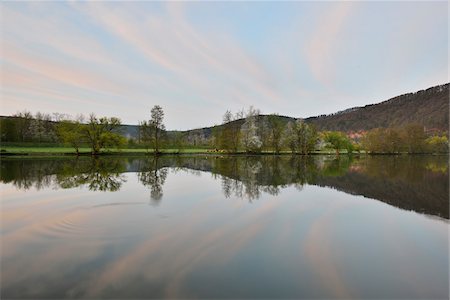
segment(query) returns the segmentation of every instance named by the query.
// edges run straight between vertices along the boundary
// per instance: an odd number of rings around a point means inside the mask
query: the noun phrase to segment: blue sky
[[[9,115],[21,110],[65,113],[74,116],[80,113],[120,117],[124,123],[133,124],[149,118],[151,106],[160,104],[166,112],[165,122],[168,129],[186,129],[219,124],[226,109],[234,111],[253,105],[265,113],[277,113],[294,117],[304,117],[331,113],[348,108],[382,101],[394,96],[448,82],[448,2],[184,2],[2,2],[1,7],[1,115]]]

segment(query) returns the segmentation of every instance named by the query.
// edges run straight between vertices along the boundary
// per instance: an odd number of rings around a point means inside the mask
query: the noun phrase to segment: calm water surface
[[[341,157],[214,157],[194,156],[189,157],[131,158],[114,158],[2,159],[0,180],[1,194],[1,298],[350,298],[448,298],[449,280],[448,265],[449,185],[448,156],[368,157],[355,158]]]

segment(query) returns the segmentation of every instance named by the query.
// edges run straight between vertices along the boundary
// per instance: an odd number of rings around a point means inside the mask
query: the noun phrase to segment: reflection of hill
[[[378,200],[403,209],[439,216],[445,218],[449,219],[448,188],[448,182],[443,174],[425,174],[420,182],[405,181],[400,179],[392,179],[381,177],[369,177],[365,173],[351,171],[342,176],[334,177],[319,177],[315,183],[315,185],[331,187],[350,194],[359,195]]]
[[[215,178],[221,180],[223,192],[226,197],[234,196],[245,198],[251,201],[260,197],[262,193],[277,195],[281,189],[289,185],[294,185],[300,189],[305,184],[331,187],[350,194],[361,195],[378,200],[403,209],[449,218],[448,195],[448,156],[386,156],[351,158],[344,156],[340,158],[317,156],[308,157],[296,156],[228,156],[224,157],[202,156],[164,156],[159,158],[119,158],[38,160],[2,159],[0,180],[6,183],[11,182],[17,187],[23,189],[54,186],[62,188],[69,188],[83,185],[92,190],[114,191],[119,190],[124,179],[120,173],[127,172],[137,172],[139,181],[144,185],[149,187],[151,200],[155,205],[162,199],[163,187],[167,174],[167,169],[211,172]]]
[[[377,156],[350,160],[346,157],[335,159],[320,157],[268,157],[226,157],[209,161],[205,159],[180,161],[181,165],[186,168],[210,172],[224,176],[223,181],[224,191],[227,196],[233,193],[237,196],[255,199],[263,192],[271,194],[277,194],[280,188],[293,184],[300,187],[304,184],[308,184],[334,188],[347,193],[372,198],[403,209],[449,218],[448,193],[449,189],[447,156]],[[260,162],[259,170],[255,171],[258,166]]]

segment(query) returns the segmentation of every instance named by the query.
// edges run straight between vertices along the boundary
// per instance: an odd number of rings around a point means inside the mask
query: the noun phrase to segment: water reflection
[[[55,183],[62,188],[71,188],[83,186],[87,186],[92,191],[118,191],[125,181],[123,174],[125,170],[125,161],[121,160],[113,160],[97,159],[85,160],[75,159],[77,160],[67,161],[62,163],[62,167],[60,171],[56,171]]]
[[[335,157],[265,156],[259,157],[166,156],[158,158],[146,157],[55,159],[2,159],[0,181],[1,193],[1,298],[27,299],[100,298],[140,299],[159,298],[181,299],[270,298],[313,299],[345,298],[378,299],[448,298],[448,221],[431,215],[448,217],[448,157],[417,156],[403,157]],[[355,196],[349,194],[362,195],[391,205]],[[393,206],[428,214],[409,213]]]
[[[442,217],[449,219],[448,194],[449,185],[448,176],[448,156],[412,156],[336,157],[314,156],[310,157],[294,156],[249,156],[245,157],[235,156],[218,157],[208,156],[164,156],[147,158],[127,157],[114,158],[40,159],[2,159],[0,180],[4,183],[12,183],[15,187],[25,190],[32,188],[39,189],[51,187],[64,189],[85,186],[94,191],[118,191],[125,181],[123,174],[127,172],[136,172],[140,183],[149,188],[151,204],[158,205],[163,197],[163,189],[169,169],[175,172],[185,171],[195,175],[201,171],[211,173],[214,178],[221,181],[223,194],[226,198],[233,197],[244,198],[251,202],[258,199],[263,194],[278,195],[282,189],[292,185],[301,190],[304,185],[313,185],[331,187],[350,194],[361,195],[382,201],[401,208]]]
[[[138,180],[145,186],[150,188],[150,192],[151,204],[158,205],[163,195],[163,186],[167,176],[167,168],[161,168],[160,163],[159,165],[160,159],[159,157],[154,157],[140,161],[139,160],[139,165]]]

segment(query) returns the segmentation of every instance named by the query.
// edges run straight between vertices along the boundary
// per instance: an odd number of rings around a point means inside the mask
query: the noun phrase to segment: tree
[[[140,141],[145,145],[147,152],[148,152],[152,139],[152,131],[151,127],[150,122],[145,121],[141,121],[140,123],[139,121],[139,130],[138,128],[139,134],[139,141]]]
[[[163,124],[164,114],[162,107],[156,104],[151,110],[151,119],[148,121],[143,121],[139,123],[139,134],[140,138],[146,145],[147,151],[150,144],[154,150],[154,154],[159,154],[160,152],[161,141],[165,130],[165,125]]]
[[[258,131],[258,133],[257,133],[260,138],[262,144],[261,149],[262,150],[269,150],[271,147],[271,134],[269,124],[269,116],[259,116],[257,123]]]
[[[40,144],[45,134],[45,127],[44,125],[43,114],[39,112],[35,113],[35,117],[31,120],[30,125],[30,132],[32,139],[36,139]]]
[[[384,135],[384,130],[381,128],[374,128],[376,129],[369,130],[365,135],[362,140],[362,143],[365,150],[370,152],[373,153],[381,153],[383,152],[385,148]]]
[[[295,153],[297,147],[297,143],[296,136],[294,128],[295,126],[293,122],[291,121],[289,122],[288,122],[283,132],[282,141],[282,143],[288,147],[291,151],[293,153]]]
[[[315,128],[305,123],[303,120],[300,119],[295,122],[294,127],[294,131],[297,151],[302,154],[305,155],[314,150],[315,145],[316,146],[318,139],[317,130],[316,132]]]
[[[126,142],[125,138],[119,133],[120,126],[121,124],[120,119],[114,117],[108,118],[106,117],[98,118],[93,114],[91,114],[87,125],[82,126],[82,130],[83,136],[90,145],[93,155],[97,155],[102,148],[109,147],[116,147],[118,148],[125,144]]]
[[[85,140],[85,136],[83,134],[82,115],[73,121],[71,120],[63,120],[58,123],[57,128],[58,136],[64,143],[69,145],[75,149],[77,155],[79,155],[79,149]]]
[[[215,149],[221,148],[220,147],[221,131],[218,126],[214,125],[216,126],[212,127],[212,131],[210,141],[211,146]]]
[[[17,118],[17,129],[20,141],[23,142],[27,140],[30,135],[30,128],[32,117],[32,116],[31,112],[27,111],[23,111],[17,113],[12,116],[16,118]]]
[[[433,153],[448,153],[449,149],[449,142],[447,136],[444,135],[440,136],[435,135],[437,136],[433,136],[426,139],[426,143],[429,151]]]
[[[231,152],[237,152],[239,147],[240,142],[241,132],[240,127],[236,121],[243,118],[243,111],[239,111],[233,115],[231,111],[227,110],[223,117],[223,128],[221,134],[220,140],[220,144],[221,148],[225,149]]]
[[[423,153],[425,150],[425,144],[426,136],[423,125],[417,124],[408,124],[403,128],[402,135],[403,142],[407,149],[407,153]]]
[[[54,141],[56,137],[55,128],[54,124],[52,123],[52,119],[50,114],[40,113],[42,112],[37,112],[34,117],[30,122],[29,130],[31,139],[40,143],[43,142],[49,142]]]
[[[15,142],[20,140],[19,133],[18,135],[17,123],[15,119],[11,118],[2,118],[1,117],[0,122],[1,142]]]
[[[242,144],[246,152],[259,152],[261,149],[262,143],[258,134],[258,128],[256,124],[256,119],[259,114],[259,111],[255,109],[251,106],[248,111],[244,124],[241,127],[241,138]]]
[[[315,149],[318,141],[318,134],[314,126],[306,124],[303,120],[300,119],[294,122],[288,122],[288,123],[283,133],[283,143],[290,149],[292,153],[298,153],[306,155]]]
[[[164,114],[162,107],[158,105],[156,105],[151,109],[151,114],[150,127],[153,133],[153,147],[155,150],[155,154],[159,154],[159,148],[162,134],[165,129],[165,125],[163,124]]]
[[[269,137],[270,143],[272,147],[276,154],[279,154],[281,147],[281,143],[284,126],[278,115],[274,114],[268,116],[268,121]]]
[[[344,133],[336,131],[329,131],[324,133],[324,141],[328,143],[333,149],[335,149],[337,155],[340,155],[339,150],[342,149],[348,149],[351,143],[348,138]]]
[[[177,151],[179,154],[182,151],[184,143],[184,134],[182,132],[178,131],[174,133],[174,137],[173,141],[174,141],[173,145],[174,147]]]
[[[387,128],[384,133],[386,149],[386,152],[391,154],[395,153],[400,152],[402,140],[401,139],[401,134],[398,129],[394,128]]]

